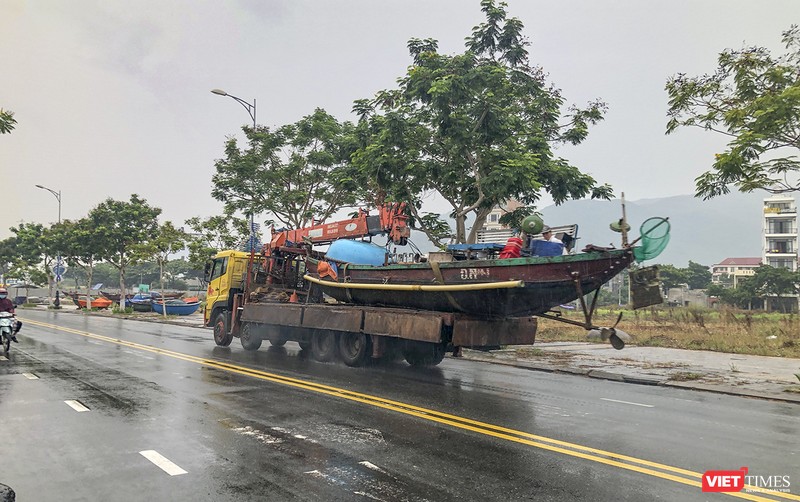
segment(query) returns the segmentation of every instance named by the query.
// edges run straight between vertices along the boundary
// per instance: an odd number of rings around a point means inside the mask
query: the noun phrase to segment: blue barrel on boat
[[[330,259],[345,262],[361,265],[368,265],[379,266],[384,265],[386,258],[386,248],[370,243],[346,239],[343,239],[332,242],[325,256]]]

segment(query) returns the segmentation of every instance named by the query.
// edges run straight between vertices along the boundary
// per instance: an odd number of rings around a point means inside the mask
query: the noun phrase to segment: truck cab
[[[220,313],[231,311],[233,304],[233,295],[243,291],[243,280],[250,254],[246,252],[231,250],[219,251],[211,260],[206,263],[205,272],[205,278],[208,285],[206,303],[204,313],[204,325],[210,326],[216,316]]]

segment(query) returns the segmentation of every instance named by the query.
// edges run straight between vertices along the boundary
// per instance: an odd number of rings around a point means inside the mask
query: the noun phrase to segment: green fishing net
[[[644,221],[640,228],[641,241],[639,245],[633,249],[634,257],[639,262],[657,257],[666,247],[670,239],[670,222],[665,218],[657,217],[653,217]]]

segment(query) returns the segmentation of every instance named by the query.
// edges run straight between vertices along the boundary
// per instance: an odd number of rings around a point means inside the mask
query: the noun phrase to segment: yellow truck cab
[[[230,312],[233,307],[233,294],[243,291],[244,285],[242,284],[250,254],[249,252],[230,250],[225,250],[217,253],[212,260],[207,261],[205,269],[205,278],[208,283],[207,296],[204,314],[204,322],[205,326],[211,326],[218,314]]]

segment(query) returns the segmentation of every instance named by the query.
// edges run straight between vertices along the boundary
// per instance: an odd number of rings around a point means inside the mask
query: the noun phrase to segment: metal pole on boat
[[[628,245],[627,223],[625,203],[624,192],[621,193],[622,213],[622,218],[620,228],[621,226],[622,242],[622,247],[627,247]]]

